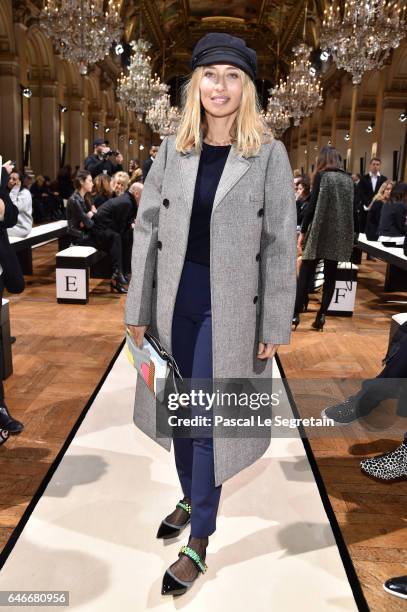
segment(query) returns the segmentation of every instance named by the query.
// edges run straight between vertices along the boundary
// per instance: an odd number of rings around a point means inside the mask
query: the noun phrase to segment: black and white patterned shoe
[[[399,577],[395,577],[388,580],[382,585],[385,591],[400,598],[407,599],[407,576],[401,576]]]
[[[321,416],[334,420],[335,424],[342,425],[347,425],[354,421],[358,419],[360,415],[358,411],[358,401],[357,396],[348,396],[342,403],[332,406],[326,408],[321,412]]]
[[[392,451],[379,456],[363,460],[360,464],[362,471],[371,476],[384,480],[391,480],[407,476],[407,445],[404,441],[399,447]]]

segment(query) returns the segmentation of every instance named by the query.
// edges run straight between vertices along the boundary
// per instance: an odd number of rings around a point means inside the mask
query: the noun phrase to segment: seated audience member
[[[0,170],[1,175],[0,188],[0,298],[1,301],[4,288],[13,293],[21,293],[24,289],[25,284],[18,260],[14,250],[10,245],[6,229],[15,226],[18,220],[19,212],[17,208],[13,203],[8,192],[7,186],[9,179],[9,173],[11,173],[13,167],[11,162],[7,162]],[[4,443],[8,437],[8,433],[13,434],[19,434],[24,428],[24,424],[13,418],[10,414],[4,398],[4,390],[2,381],[3,363],[3,354],[0,350],[0,444]]]
[[[49,191],[46,185],[45,177],[42,175],[38,175],[32,185],[30,190],[32,195],[33,203],[33,218],[35,223],[39,223],[45,219],[45,203],[49,195]]]
[[[381,211],[378,233],[378,239],[385,246],[403,246],[405,237],[407,233],[406,219],[407,217],[407,183],[399,182],[393,187],[389,202],[383,204]]]
[[[18,237],[26,237],[31,232],[33,223],[32,210],[32,197],[30,191],[23,187],[23,175],[19,172],[13,170],[10,175],[8,184],[10,191],[10,198],[19,211],[16,225],[15,225],[7,230],[9,236]]]
[[[53,181],[50,185],[49,190],[48,204],[49,218],[52,220],[58,220],[66,218],[65,211],[64,200],[62,196],[59,191],[59,185],[57,181]]]
[[[355,395],[351,395],[341,403],[327,408],[322,411],[322,415],[333,420],[336,425],[347,425],[361,418],[365,418],[385,400],[390,399],[397,399],[397,415],[407,417],[407,324],[403,323],[393,336],[387,354],[383,361],[385,366],[376,378],[363,381],[360,389]],[[383,480],[391,480],[402,477],[407,477],[407,433],[401,445],[389,453],[363,460],[360,468],[367,474]]]
[[[97,210],[104,202],[109,200],[112,196],[111,178],[109,175],[101,174],[94,179],[94,188],[92,196],[93,203]]]
[[[143,183],[133,183],[125,193],[109,200],[99,207],[93,219],[97,228],[104,229],[110,229],[120,234],[122,240],[123,270],[126,281],[131,271],[131,256],[133,237],[134,222],[137,214],[138,204],[140,200],[143,188]]]
[[[68,201],[67,209],[68,229],[68,234],[73,237],[74,244],[82,246],[92,246],[110,254],[113,269],[113,273],[111,281],[111,290],[121,293],[127,293],[126,285],[127,283],[123,275],[122,266],[122,249],[121,238],[119,234],[110,229],[97,228],[93,218],[97,212],[91,201],[91,193],[93,186],[93,181],[90,172],[83,170],[79,170],[75,179],[75,191]]]
[[[378,192],[374,197],[368,209],[365,228],[366,238],[372,241],[377,241],[379,236],[379,226],[381,210],[384,203],[390,203],[390,195],[393,188],[393,182],[389,180],[381,185]]]
[[[304,177],[300,177],[300,178],[296,185],[295,190],[296,197],[297,219],[297,226],[301,226],[305,211],[308,204],[311,196],[310,185],[308,178]]]
[[[58,186],[57,190],[60,195],[64,201],[64,206],[66,206],[67,201],[74,191],[74,187],[72,177],[72,169],[70,165],[66,165],[59,170],[57,177],[57,182]]]
[[[143,180],[143,175],[142,170],[139,163],[139,160],[135,159],[136,160],[131,160],[130,165],[130,173],[129,171],[130,179],[130,185],[136,182],[142,182]]]
[[[115,197],[123,194],[127,190],[130,178],[126,172],[120,171],[113,176],[111,181],[112,197]]]
[[[44,201],[44,220],[49,220],[51,217],[51,212],[49,204],[50,190],[51,180],[49,176],[45,175],[44,176],[45,182],[44,186],[46,189],[46,194],[43,201]]]
[[[123,156],[118,152],[112,152],[108,145],[108,141],[99,138],[94,141],[94,152],[85,159],[84,164],[84,168],[90,172],[93,179],[100,174],[107,174],[111,176],[115,173],[123,170],[122,164],[123,162]],[[117,155],[113,155],[113,153],[117,153]]]
[[[31,192],[31,188],[34,182],[35,178],[35,176],[30,172],[31,173],[24,174],[23,177],[23,184],[22,182],[23,187],[27,189]]]
[[[361,179],[361,175],[357,173],[355,173],[351,175],[351,177],[356,187],[357,184],[358,185]]]

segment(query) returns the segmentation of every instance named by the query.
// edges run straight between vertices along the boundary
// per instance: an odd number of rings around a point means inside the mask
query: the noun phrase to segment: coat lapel
[[[231,148],[222,173],[214,199],[213,208],[214,209],[218,206],[227,194],[247,171],[251,165],[250,161],[244,158],[240,155],[236,153],[233,147]]]
[[[185,202],[188,211],[191,211],[193,202],[194,193],[200,156],[193,151],[178,156],[181,184]]]
[[[232,146],[221,176],[215,196],[213,205],[213,209],[217,207],[227,194],[247,171],[251,165],[250,161],[237,154]],[[193,200],[200,156],[193,151],[183,154],[179,156],[179,165],[181,182],[185,203],[189,212],[192,208]]]

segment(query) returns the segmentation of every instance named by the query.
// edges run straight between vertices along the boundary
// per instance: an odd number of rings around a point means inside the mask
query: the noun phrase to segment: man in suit
[[[380,187],[388,178],[380,173],[381,161],[378,157],[373,157],[370,162],[369,173],[363,176],[357,184],[357,193],[359,204],[359,231],[363,233],[365,231],[365,227],[367,215],[367,210],[373,198],[377,193]]]
[[[145,181],[148,173],[156,156],[159,147],[154,145],[150,147],[149,153],[150,157],[143,163],[143,180]]]
[[[24,279],[15,253],[10,245],[6,229],[12,227],[17,223],[18,213],[18,209],[12,202],[8,193],[7,187],[9,176],[13,169],[13,163],[7,162],[0,170],[1,174],[0,191],[0,308],[4,286],[12,293],[19,293],[23,291],[24,287]],[[24,426],[21,422],[13,418],[9,412],[4,399],[4,391],[2,382],[3,376],[3,359],[2,352],[0,349],[0,445],[8,438],[8,433],[13,434],[18,434],[23,430]]]
[[[122,239],[123,271],[126,278],[129,275],[131,270],[131,255],[133,240],[133,235],[134,221],[137,215],[137,211],[143,188],[143,183],[136,182],[132,184],[128,190],[124,194],[110,199],[100,205],[93,219],[97,227],[104,230],[112,230],[120,234]]]

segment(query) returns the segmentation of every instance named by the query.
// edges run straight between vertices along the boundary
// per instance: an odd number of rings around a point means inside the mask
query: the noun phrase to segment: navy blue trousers
[[[210,279],[210,271],[209,267],[191,262],[185,261],[178,290],[174,311],[172,326],[172,343],[173,355],[180,369],[181,375],[187,379],[212,379],[212,329]],[[216,520],[222,485],[215,487],[213,449],[213,437],[197,438],[178,438],[174,436],[173,441],[176,467],[184,495],[191,498],[191,536],[203,538],[213,534],[216,529]]]

